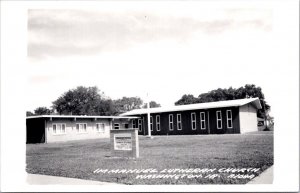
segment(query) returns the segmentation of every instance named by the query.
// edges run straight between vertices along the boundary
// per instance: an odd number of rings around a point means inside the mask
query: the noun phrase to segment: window
[[[97,122],[96,127],[97,132],[104,133],[105,131],[105,124],[103,123],[98,123]]]
[[[226,112],[227,114],[227,128],[233,128],[232,121],[232,111],[231,110],[227,110]]]
[[[191,122],[192,130],[196,130],[196,114],[195,113],[191,113]]]
[[[142,131],[142,119],[138,119],[138,127],[139,131]]]
[[[136,120],[132,120],[132,124],[133,128],[136,128]]]
[[[152,132],[153,130],[153,118],[154,117],[150,116],[150,128]]]
[[[205,129],[206,128],[205,125],[206,125],[205,122],[205,112],[200,112],[200,121],[201,129]]]
[[[157,131],[160,131],[160,115],[156,115],[156,127]]]
[[[221,111],[217,111],[216,113],[217,125],[217,129],[222,129],[222,118]]]
[[[181,114],[177,114],[177,128],[178,130],[182,130],[182,125],[181,118]]]
[[[129,124],[128,123],[124,123],[124,128],[127,129],[129,128]]]
[[[114,129],[120,129],[120,124],[118,123],[114,123]]]
[[[169,130],[173,130],[173,114],[169,114]]]
[[[53,133],[54,134],[58,135],[61,134],[66,134],[66,125],[64,124],[54,124],[52,125]]]
[[[85,123],[80,123],[76,124],[76,129],[78,133],[86,133],[87,131],[87,124]]]

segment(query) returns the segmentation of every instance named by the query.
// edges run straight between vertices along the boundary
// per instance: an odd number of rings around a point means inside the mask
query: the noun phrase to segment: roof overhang
[[[140,117],[130,116],[88,116],[72,115],[40,115],[38,116],[32,116],[26,117],[26,119],[30,119],[43,118],[73,118],[80,119],[78,118],[87,119],[136,119]]]
[[[253,105],[258,109],[262,109],[262,107],[259,99],[258,98],[250,103]]]
[[[259,98],[246,98],[248,99],[243,99],[231,100],[214,102],[202,103],[175,106],[167,107],[162,107],[146,109],[136,109],[119,115],[121,116],[140,115],[148,113],[159,113],[168,112],[185,111],[203,109],[223,108],[230,107],[238,107],[251,103],[255,108],[260,109],[262,108],[260,102]]]

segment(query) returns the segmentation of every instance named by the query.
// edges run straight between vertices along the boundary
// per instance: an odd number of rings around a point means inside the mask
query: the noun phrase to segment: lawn
[[[161,136],[155,136],[153,140],[139,135],[140,153],[140,159],[114,158],[110,156],[110,148],[109,139],[100,139],[47,144],[27,144],[26,155],[27,167],[26,169],[28,173],[68,177],[126,184],[242,184],[247,183],[251,179],[232,178],[228,178],[229,174],[257,175],[272,165],[273,165],[273,132],[259,132],[250,134],[212,135]],[[136,177],[140,174],[132,173],[93,173],[97,168],[110,170],[121,169],[154,169],[158,171],[166,169],[173,169],[216,168],[216,172],[206,173],[201,173],[203,177],[186,176],[181,178],[143,179]],[[218,172],[222,168],[259,168],[258,172],[252,172],[230,173]],[[220,175],[212,179],[204,177],[209,174],[217,174]],[[194,174],[199,176],[199,173]]]

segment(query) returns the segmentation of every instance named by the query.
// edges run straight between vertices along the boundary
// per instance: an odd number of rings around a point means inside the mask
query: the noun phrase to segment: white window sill
[[[66,133],[52,133],[52,135],[66,135]]]
[[[77,132],[77,134],[87,134],[89,132]]]

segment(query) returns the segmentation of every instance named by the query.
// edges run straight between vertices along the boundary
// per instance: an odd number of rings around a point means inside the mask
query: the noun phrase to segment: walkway
[[[272,166],[266,170],[260,174],[260,175],[256,177],[247,184],[272,184],[273,182],[273,166]]]
[[[28,174],[27,177],[27,182],[32,185],[51,185],[55,184],[62,185],[118,185],[120,184],[104,182],[88,180],[85,180],[73,178],[60,177],[44,175],[34,174]]]

